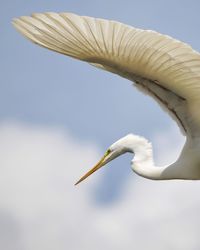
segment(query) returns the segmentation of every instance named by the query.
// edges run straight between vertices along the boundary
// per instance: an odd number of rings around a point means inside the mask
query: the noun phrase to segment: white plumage
[[[158,168],[153,165],[152,154],[151,150],[145,150],[150,147],[148,143],[145,139],[133,135],[129,135],[121,139],[112,145],[97,165],[82,178],[79,182],[108,162],[123,153],[132,151],[135,155],[132,165],[133,170],[144,177],[154,179],[200,179],[200,117],[199,113],[200,101],[200,54],[192,49],[189,45],[174,39],[168,36],[160,34],[154,31],[137,29],[118,22],[76,15],[69,13],[45,13],[43,14],[33,14],[31,17],[25,16],[13,20],[13,24],[22,34],[33,42],[39,45],[60,53],[88,62],[93,65],[100,68],[117,74],[134,82],[137,88],[152,96],[161,106],[167,110],[173,119],[175,119],[183,134],[187,137],[185,145],[178,160],[173,165]]]

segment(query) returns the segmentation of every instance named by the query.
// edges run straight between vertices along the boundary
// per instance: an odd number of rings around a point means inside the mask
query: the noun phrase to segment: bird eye
[[[107,155],[111,153],[111,149],[108,149],[106,152]]]

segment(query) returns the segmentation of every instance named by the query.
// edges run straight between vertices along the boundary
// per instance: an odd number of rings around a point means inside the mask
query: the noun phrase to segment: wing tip
[[[13,18],[11,21],[11,23],[15,29],[19,32],[23,34],[22,29],[22,24],[21,26],[20,21],[22,21],[21,18]]]
[[[11,20],[11,24],[15,27],[17,26],[17,21],[18,23],[19,18],[14,18]]]

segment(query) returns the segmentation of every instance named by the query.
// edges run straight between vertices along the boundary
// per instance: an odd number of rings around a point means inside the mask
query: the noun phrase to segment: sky
[[[152,1],[113,1],[51,1],[9,1],[1,1],[0,20],[1,25],[0,68],[0,149],[0,248],[8,250],[13,249],[87,249],[127,249],[135,246],[136,249],[188,249],[195,250],[200,248],[197,232],[200,224],[198,213],[200,203],[197,198],[199,182],[154,182],[143,179],[133,174],[130,168],[131,156],[124,156],[114,161],[78,187],[74,187],[74,182],[100,158],[110,144],[130,132],[141,135],[152,141],[156,163],[161,165],[176,159],[184,141],[175,123],[160,108],[155,102],[132,87],[131,82],[110,73],[101,71],[87,64],[41,48],[31,43],[18,34],[11,24],[12,18],[37,12],[51,11],[60,12],[73,12],[77,14],[116,20],[140,28],[155,30],[191,44],[193,48],[200,51],[200,38],[198,32],[200,24],[199,11],[200,1]]]

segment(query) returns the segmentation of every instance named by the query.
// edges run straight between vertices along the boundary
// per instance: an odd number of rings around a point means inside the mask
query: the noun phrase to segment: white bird
[[[131,162],[132,170],[141,176],[155,180],[181,179],[196,180],[200,180],[200,54],[192,49],[189,45],[174,39],[168,36],[160,34],[154,31],[137,29],[118,22],[77,15],[70,13],[46,13],[42,14],[34,14],[31,16],[24,16],[12,21],[17,30],[33,42],[49,49],[89,63],[97,67],[117,74],[132,81],[138,89],[151,96],[164,108],[177,123],[183,133],[186,137],[186,141],[181,153],[176,162],[167,166],[159,167],[155,166],[153,160],[151,144],[145,139],[137,135],[130,134],[122,138],[110,146],[101,160],[86,174],[76,183],[76,185],[97,170],[115,158],[127,152],[133,153],[134,157]]]

